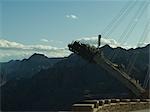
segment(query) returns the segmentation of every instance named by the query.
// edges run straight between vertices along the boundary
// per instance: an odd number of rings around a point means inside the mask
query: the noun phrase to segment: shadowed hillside
[[[80,57],[72,53],[70,56],[61,60],[57,61],[53,66],[46,69],[42,69],[38,72],[37,72],[31,77],[27,79],[26,78],[14,79],[9,80],[6,84],[1,87],[2,93],[1,91],[2,97],[2,110],[33,110],[35,111],[40,110],[44,111],[45,110],[69,110],[74,102],[82,100],[86,98],[109,98],[113,97],[117,98],[124,97],[131,97],[133,96],[128,96],[130,93],[128,89],[118,81],[110,75],[108,72],[92,63],[87,62]],[[121,48],[117,48],[113,49],[107,45],[101,48],[104,53],[104,56],[111,60],[114,50],[116,55],[112,61],[115,63],[124,65],[126,72],[130,62],[133,60],[134,56],[136,56],[136,60],[131,71],[131,77],[140,80],[140,83],[143,83],[146,74],[148,69],[149,61],[149,51],[150,45],[145,46],[147,47],[127,50]],[[32,60],[35,64],[39,57],[36,57],[37,58]],[[31,64],[31,69],[35,66]],[[23,73],[28,75],[27,71]],[[28,60],[32,59],[32,55]],[[21,74],[17,74],[16,77]],[[30,64],[27,66],[30,67]]]
[[[35,74],[37,73],[42,69],[47,69],[53,66],[54,64],[63,59],[64,58],[49,58],[42,54],[35,54],[37,53],[34,54],[30,57],[28,59],[18,60],[12,60],[8,62],[2,63],[0,63],[1,65],[0,76],[1,74],[1,82],[0,84],[4,83],[2,82],[7,82],[9,80],[13,79],[30,78]]]

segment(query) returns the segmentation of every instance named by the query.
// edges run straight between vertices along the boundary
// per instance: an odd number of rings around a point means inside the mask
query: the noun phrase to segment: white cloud
[[[98,37],[86,37],[84,38],[78,39],[78,41],[81,41],[83,43],[92,45],[97,46],[98,42]],[[113,39],[109,39],[101,38],[101,46],[103,46],[107,44],[114,48],[120,46],[120,44],[116,41]]]
[[[51,40],[48,42],[58,44],[62,44],[63,42],[62,41],[58,41],[57,39],[57,41],[55,40]]]
[[[68,49],[64,48],[59,48],[50,46],[42,45],[26,45],[19,43],[6,40],[2,39],[0,39],[0,62],[3,61],[8,61],[12,59],[22,59],[30,56],[34,53],[41,53],[47,55],[49,57],[62,57],[67,56],[71,53],[70,52]]]
[[[50,40],[43,38],[39,41],[46,43],[47,43],[60,44],[64,43],[63,42],[58,40]]]
[[[144,47],[150,43],[138,43],[138,45],[136,46],[140,47]]]
[[[0,39],[0,48],[22,48],[26,47],[22,44],[14,42],[12,42],[2,39]]]
[[[49,42],[49,40],[48,40],[44,38],[39,41],[45,42]]]
[[[101,38],[101,46],[103,46],[107,44],[111,47],[113,48],[120,47],[124,48],[125,49],[135,48],[139,47],[143,47],[147,45],[149,43],[140,43],[136,46],[126,44],[128,43],[121,44],[115,40],[113,39],[111,39]],[[83,43],[92,45],[96,47],[97,47],[98,43],[98,37],[84,37],[77,40]]]
[[[9,41],[2,39],[0,39],[0,49],[10,49],[25,50],[38,50],[36,51],[41,50],[54,50],[61,49],[63,48],[59,48],[45,45],[26,45],[15,42]]]
[[[61,57],[68,56],[71,52],[67,49],[69,48],[60,48],[44,45],[26,45],[19,43],[6,40],[2,39],[0,39],[0,62],[3,61],[8,61],[12,59],[21,59],[26,58],[30,56],[34,53],[39,53],[44,54],[49,57]],[[130,46],[125,43],[122,45],[118,42],[113,39],[109,39],[103,38],[101,40],[101,46],[103,46],[107,44],[114,48],[117,47],[121,47],[126,49],[133,48],[137,48],[134,46]],[[96,37],[84,37],[76,40],[79,41],[83,43],[93,45],[97,47],[97,42],[98,38]],[[149,43],[139,43],[138,47],[143,47],[147,45]]]
[[[66,18],[74,19],[78,19],[78,17],[77,16],[73,14],[68,14],[70,15],[66,15]]]

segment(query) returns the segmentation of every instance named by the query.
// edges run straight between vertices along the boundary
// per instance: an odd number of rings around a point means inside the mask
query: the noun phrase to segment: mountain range
[[[1,78],[0,83],[1,85],[5,83],[9,80],[14,79],[27,78],[31,78],[34,74],[38,73],[41,69],[44,70],[49,68],[53,66],[54,64],[63,59],[64,58],[49,58],[42,54],[38,54],[36,53],[34,54],[30,57],[28,59],[18,60],[12,60],[8,62],[2,63],[1,64],[1,71],[0,69]]]
[[[6,110],[11,111],[9,110],[20,111],[41,111],[64,110],[70,110],[73,103],[80,101],[84,99],[91,99],[112,98],[117,98],[126,97],[124,98],[134,97],[128,89],[117,80],[113,77],[105,70],[93,63],[90,63],[79,56],[73,53],[69,56],[64,58],[49,58],[41,54],[34,54],[28,59],[12,61],[4,63],[1,63],[1,69],[2,67],[1,74],[2,78],[1,83],[1,106],[2,110]],[[126,72],[133,78],[140,81],[139,82],[143,85],[145,77],[148,71],[149,65],[149,55],[150,43],[147,46],[139,48],[127,50],[119,47],[117,48],[111,48],[108,44],[100,48],[103,52],[104,56],[116,64],[124,66]]]

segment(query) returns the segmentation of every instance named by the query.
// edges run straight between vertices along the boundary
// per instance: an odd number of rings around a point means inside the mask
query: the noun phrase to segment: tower
[[[100,48],[101,42],[101,35],[98,35],[98,48]]]

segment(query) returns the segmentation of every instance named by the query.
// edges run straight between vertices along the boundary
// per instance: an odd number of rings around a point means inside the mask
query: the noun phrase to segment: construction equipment
[[[139,83],[139,82],[134,79],[133,79],[126,73],[122,67],[118,65],[113,63],[109,60],[104,57],[103,53],[100,48],[99,50],[100,40],[101,36],[99,36],[98,41],[99,39],[98,44],[98,48],[97,48],[93,46],[87,45],[89,44],[84,44],[78,41],[74,41],[74,42],[68,45],[70,51],[71,51],[77,54],[78,55],[79,55],[90,62],[92,62],[96,64],[100,67],[101,67],[106,70],[114,77],[120,81],[122,83],[135,95],[140,98],[144,98],[148,96],[145,95],[146,91]]]

